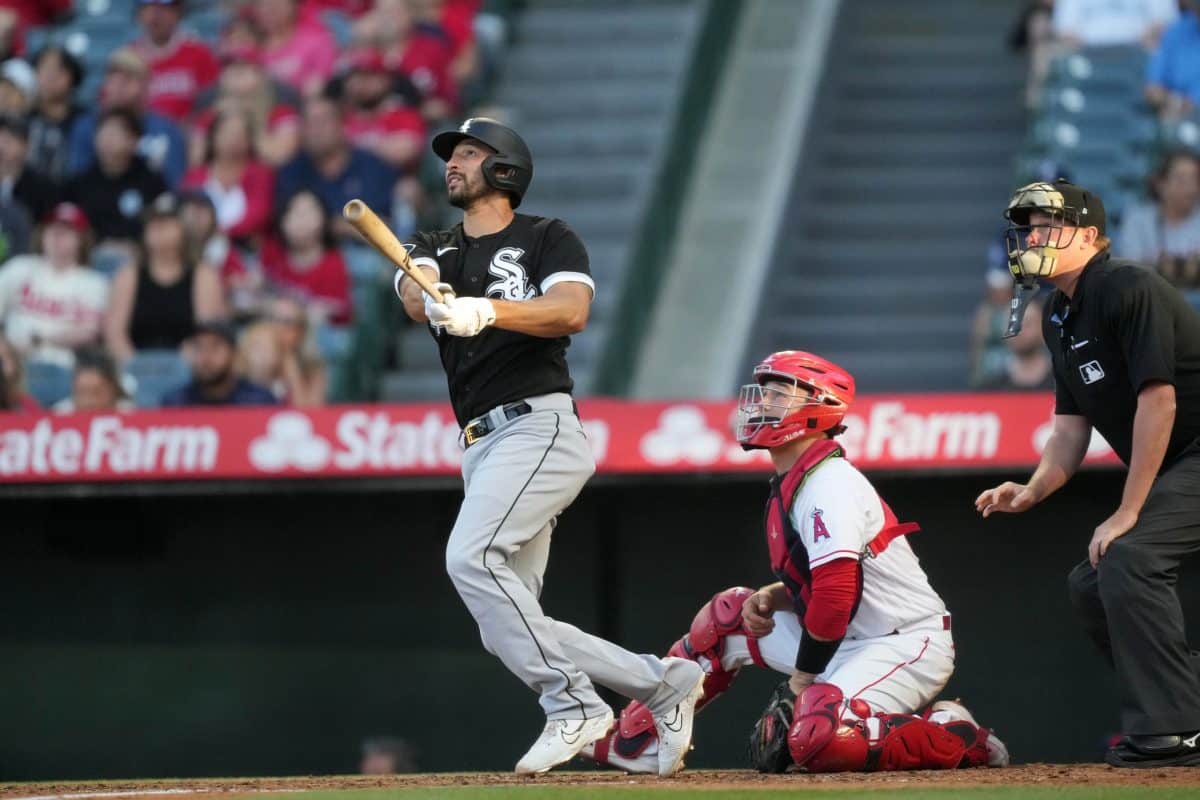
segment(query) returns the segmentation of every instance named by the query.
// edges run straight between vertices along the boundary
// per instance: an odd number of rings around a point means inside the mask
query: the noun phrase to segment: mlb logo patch
[[[1098,361],[1092,360],[1080,366],[1079,369],[1082,379],[1085,384],[1091,384],[1097,382],[1105,377],[1105,373]]]

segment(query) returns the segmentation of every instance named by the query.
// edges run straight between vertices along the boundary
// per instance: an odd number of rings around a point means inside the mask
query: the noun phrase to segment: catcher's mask
[[[770,355],[756,366],[753,373],[755,382],[741,386],[735,418],[735,437],[744,449],[770,449],[807,435],[829,432],[835,435],[843,431],[842,421],[855,394],[855,381],[849,373],[826,359],[800,351],[782,351]]]
[[[1060,254],[1072,245],[1081,227],[1096,227],[1101,235],[1105,232],[1105,217],[1103,205],[1097,196],[1086,190],[1060,179],[1054,183],[1034,182],[1020,188],[1013,195],[1003,215],[1010,222],[1005,234],[1009,268],[1015,280],[1014,293],[1005,339],[1020,331],[1026,305],[1037,290],[1036,279],[1054,276]],[[1033,219],[1035,213],[1041,214],[1045,218]]]

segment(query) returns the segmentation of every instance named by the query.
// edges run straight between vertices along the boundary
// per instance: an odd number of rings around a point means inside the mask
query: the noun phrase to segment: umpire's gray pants
[[[668,710],[689,690],[687,669],[669,668],[656,656],[634,654],[612,643],[545,616],[538,602],[556,518],[575,498],[595,469],[593,457],[569,395],[559,393],[527,398],[533,412],[507,421],[498,409],[490,413],[501,426],[465,451],[463,465],[465,497],[447,545],[446,562],[449,576],[478,625],[485,648],[502,660],[506,667],[540,695],[540,704],[549,719],[576,719],[597,717],[608,709],[594,689],[593,681],[645,704],[656,714]]]

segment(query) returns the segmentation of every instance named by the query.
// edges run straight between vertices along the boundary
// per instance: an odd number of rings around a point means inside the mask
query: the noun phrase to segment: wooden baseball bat
[[[353,199],[344,205],[343,216],[359,233],[368,243],[402,270],[438,303],[443,302],[443,296],[421,269],[414,264],[407,250],[382,220],[361,199]]]

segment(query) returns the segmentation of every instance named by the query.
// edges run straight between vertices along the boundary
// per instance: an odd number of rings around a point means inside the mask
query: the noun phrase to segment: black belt
[[[496,429],[491,420],[490,412],[471,421],[463,428],[464,446],[469,447]],[[525,400],[504,405],[503,412],[505,420],[510,420],[532,412],[531,407]]]

